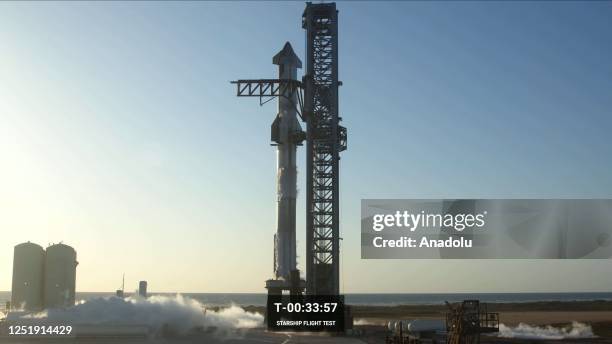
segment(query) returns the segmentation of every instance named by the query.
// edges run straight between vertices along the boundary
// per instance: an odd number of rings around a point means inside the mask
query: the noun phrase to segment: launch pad
[[[341,84],[338,79],[338,13],[335,3],[307,4],[302,17],[302,26],[306,31],[306,70],[301,82],[297,78],[297,69],[302,67],[302,63],[293,50],[289,41],[273,59],[273,63],[279,66],[278,79],[239,80],[231,82],[237,86],[237,96],[259,97],[261,106],[274,98],[278,98],[278,113],[271,127],[271,138],[277,149],[277,227],[274,239],[274,278],[265,282],[269,299],[288,292],[290,300],[300,300],[304,294],[311,296],[340,296],[339,268],[340,261],[339,232],[339,153],[347,148],[346,142],[347,132],[340,124],[338,96],[338,88]],[[297,147],[306,140],[306,280],[302,279],[296,263],[296,241],[295,234],[296,168],[295,159]],[[302,130],[298,117],[306,124],[306,132]]]

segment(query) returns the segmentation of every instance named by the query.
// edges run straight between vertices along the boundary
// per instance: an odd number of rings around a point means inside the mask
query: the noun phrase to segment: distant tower
[[[121,289],[117,289],[116,292],[116,296],[120,298],[123,298],[125,293],[124,294],[125,287],[124,289],[125,283],[125,272],[122,277],[122,284]]]
[[[76,251],[70,246],[63,244],[50,245],[46,250],[44,287],[44,298],[45,308],[69,307],[74,305],[75,301],[76,267],[78,263],[76,260]]]
[[[33,243],[28,242],[14,246],[13,272],[11,302],[12,309],[19,309],[23,307],[25,310],[34,311],[43,309],[43,292],[45,253],[42,247]]]
[[[140,281],[139,284],[138,295],[144,298],[148,297],[147,296],[147,281]]]

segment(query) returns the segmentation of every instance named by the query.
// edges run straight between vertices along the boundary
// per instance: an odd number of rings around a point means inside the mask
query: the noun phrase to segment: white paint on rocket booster
[[[275,264],[274,268],[275,278],[288,280],[291,271],[296,269],[296,207],[297,181],[296,154],[297,144],[302,141],[303,133],[297,117],[296,105],[298,102],[296,93],[290,94],[289,87],[283,96],[278,97],[278,114],[272,125],[272,140],[277,143],[277,228],[275,238]],[[297,69],[302,67],[301,61],[295,54],[290,44],[287,42],[282,50],[273,57],[273,63],[279,66],[279,79],[292,79],[297,80]]]

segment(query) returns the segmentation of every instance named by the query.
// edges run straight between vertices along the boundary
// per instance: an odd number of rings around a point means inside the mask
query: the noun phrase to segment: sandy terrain
[[[571,312],[549,311],[537,311],[533,312],[526,311],[522,312],[500,312],[500,322],[506,325],[514,326],[520,323],[526,323],[532,325],[538,325],[561,324],[568,323],[574,321],[585,323],[591,323],[608,322],[612,323],[612,311],[579,311]],[[383,325],[393,318],[367,317],[358,317],[355,324],[370,325]],[[440,319],[440,316],[432,315],[420,315],[416,314],[412,315],[408,313],[402,314],[398,313],[394,319]]]
[[[576,321],[584,323],[607,322],[612,322],[612,311],[577,311],[569,312],[549,311],[547,312],[538,311],[534,312],[500,312],[500,318],[501,322],[507,325],[516,325],[521,322],[536,325],[554,324],[565,323],[572,321]]]

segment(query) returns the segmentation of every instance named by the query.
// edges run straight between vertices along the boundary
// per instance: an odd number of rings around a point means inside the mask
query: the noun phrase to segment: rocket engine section
[[[277,151],[277,226],[275,238],[275,255],[274,270],[275,278],[289,281],[291,272],[297,268],[296,257],[296,207],[297,185],[296,151],[298,146],[306,138],[298,120],[296,106],[298,102],[297,94],[288,89],[278,97],[278,113],[271,127],[271,139],[276,143]],[[281,51],[273,57],[273,63],[279,66],[279,79],[286,79],[297,80],[297,69],[302,67],[302,63],[293,50],[288,41]]]

